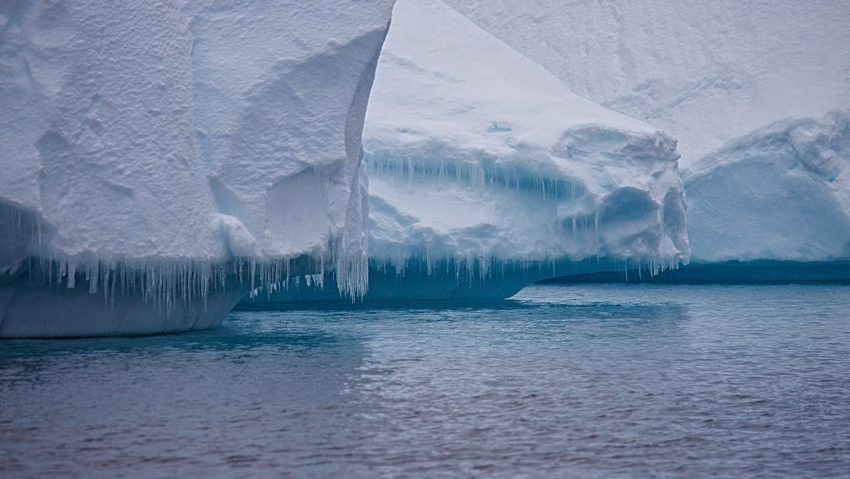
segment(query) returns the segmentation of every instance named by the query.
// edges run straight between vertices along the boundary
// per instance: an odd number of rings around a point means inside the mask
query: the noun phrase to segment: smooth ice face
[[[622,269],[629,265],[657,270],[676,266],[689,257],[682,186],[677,169],[676,142],[648,125],[609,110],[572,93],[556,77],[478,27],[439,0],[401,0],[394,9],[392,25],[380,59],[363,135],[370,180],[370,289],[366,299],[505,298],[536,279],[576,271]],[[291,291],[277,297],[309,298]]]
[[[697,169],[685,175],[689,207],[689,227],[694,262],[713,262],[735,260],[825,261],[850,258],[850,132],[850,114],[834,113],[820,120],[789,120],[772,125],[731,143],[728,147],[706,158]]]
[[[34,260],[50,281],[72,287],[82,277],[92,291],[133,286],[142,297],[202,298],[234,268],[246,277],[269,281],[296,269],[302,274],[334,268],[341,293],[357,296],[365,292],[365,174],[362,162],[361,131],[376,62],[388,26],[393,0],[343,1],[334,0],[233,2],[209,0],[170,2],[59,2],[11,0],[0,4],[0,138],[4,152],[0,160],[0,233],[4,238],[0,254],[0,285],[14,284]]]
[[[491,33],[551,71],[576,92],[616,111],[650,122],[678,139],[683,172],[726,143],[777,121],[792,118],[819,118],[833,109],[850,109],[850,59],[845,46],[850,44],[850,3],[835,0],[742,2],[738,0],[671,0],[609,1],[581,0],[568,2],[548,0],[446,0],[450,4]]]

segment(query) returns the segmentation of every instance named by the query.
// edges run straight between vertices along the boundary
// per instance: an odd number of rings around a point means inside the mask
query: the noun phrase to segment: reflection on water
[[[504,304],[410,304],[234,313],[219,330],[160,337],[51,341],[8,341],[0,343],[0,472],[1,477],[235,477],[436,477],[490,477],[799,476],[842,477],[850,470],[850,316],[850,288],[842,286],[707,287],[596,285],[533,287]]]

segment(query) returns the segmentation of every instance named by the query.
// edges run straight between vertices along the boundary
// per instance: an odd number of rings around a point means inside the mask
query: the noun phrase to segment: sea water
[[[218,330],[171,336],[82,340],[0,342],[0,477],[365,477],[850,477],[850,286],[549,285],[529,287],[509,302],[489,304],[393,304],[339,308],[294,307],[287,311],[233,313]]]

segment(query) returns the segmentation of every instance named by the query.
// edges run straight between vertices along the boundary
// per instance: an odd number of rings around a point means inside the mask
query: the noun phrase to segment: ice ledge
[[[668,270],[655,276],[641,275],[638,271],[585,273],[555,278],[545,281],[555,283],[616,283],[625,282],[638,284],[646,283],[691,284],[850,284],[850,259],[830,261],[789,261],[773,260],[727,261],[711,263],[692,263],[675,270]]]

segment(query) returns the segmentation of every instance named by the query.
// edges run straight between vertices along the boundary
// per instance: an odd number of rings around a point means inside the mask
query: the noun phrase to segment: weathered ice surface
[[[506,298],[537,279],[579,271],[619,270],[639,266],[657,272],[686,260],[689,254],[682,183],[677,168],[676,142],[651,126],[612,111],[576,95],[550,73],[478,27],[439,0],[401,0],[395,7],[392,26],[381,57],[363,135],[370,178],[370,288],[366,299]],[[302,284],[272,296],[271,301],[338,297],[338,293],[320,293]],[[254,303],[270,299],[262,292]]]
[[[822,268],[821,262],[850,258],[850,185],[844,171],[850,160],[848,118],[850,111],[850,58],[844,46],[850,43],[850,3],[827,0],[808,1],[772,0],[761,2],[673,0],[607,1],[580,0],[576,2],[487,0],[446,0],[478,24],[549,69],[576,91],[617,111],[645,120],[678,138],[688,206],[688,226],[693,252],[692,264],[728,264],[731,275],[740,272],[739,263],[761,271],[766,281],[773,281],[775,265],[787,263],[785,278],[811,279],[811,273],[795,275],[794,271],[823,271],[823,279],[835,278],[831,268]],[[687,272],[664,275],[676,279]]]
[[[764,259],[787,261],[825,261],[850,258],[850,115],[835,113],[819,120],[790,120],[777,123],[732,142],[725,148],[711,155],[685,175],[689,207],[689,225],[695,262],[746,261]]]
[[[60,2],[13,0],[0,3],[0,190],[0,336],[121,334],[170,331],[217,324],[231,304],[254,283],[271,282],[289,275],[334,270],[340,293],[358,297],[366,291],[366,186],[361,144],[363,121],[376,63],[390,19],[392,0],[348,1],[232,1],[118,2],[95,0]],[[73,327],[61,324],[66,303],[74,305]],[[83,297],[75,291],[83,287],[106,295]],[[52,317],[39,328],[28,317]],[[171,314],[203,321],[171,321]]]
[[[700,165],[684,174],[688,203],[688,225],[692,249],[691,264],[681,270],[663,273],[657,278],[639,277],[637,272],[583,276],[568,281],[650,281],[695,283],[762,282],[821,282],[850,281],[850,116],[846,113],[832,113],[819,120],[788,120],[776,123],[730,143],[727,147],[705,158]]]

